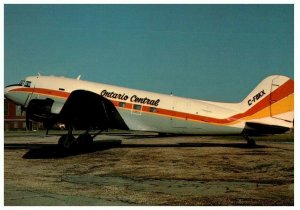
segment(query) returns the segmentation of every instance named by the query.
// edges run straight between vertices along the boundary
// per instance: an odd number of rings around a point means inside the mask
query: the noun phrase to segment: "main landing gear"
[[[97,133],[94,135],[89,134],[90,129],[86,130],[85,132],[81,134],[76,138],[74,136],[72,132],[73,130],[71,126],[70,125],[68,132],[68,134],[63,135],[59,138],[58,145],[63,148],[65,149],[78,148],[86,148],[92,145],[93,141],[94,138],[102,132],[102,130]]]

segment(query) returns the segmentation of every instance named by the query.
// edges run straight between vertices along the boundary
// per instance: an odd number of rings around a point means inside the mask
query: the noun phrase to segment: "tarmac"
[[[58,148],[57,143],[61,132],[53,131],[47,136],[41,132],[32,132],[17,131],[4,133],[4,206],[101,206],[148,205],[221,206],[294,206],[294,139],[293,134],[276,135],[256,137],[257,146],[250,147],[246,145],[246,141],[239,136],[160,136],[154,133],[130,132],[123,132],[119,131],[107,132],[97,136],[92,147],[84,149],[75,149],[68,151]]]

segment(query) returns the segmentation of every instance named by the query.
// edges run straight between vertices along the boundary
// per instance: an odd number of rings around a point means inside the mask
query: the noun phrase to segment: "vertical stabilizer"
[[[264,124],[274,125],[288,127],[293,127],[294,113],[294,81],[289,78],[285,76],[277,75],[273,75],[264,79],[240,104],[241,112],[245,114],[245,122],[252,122]]]

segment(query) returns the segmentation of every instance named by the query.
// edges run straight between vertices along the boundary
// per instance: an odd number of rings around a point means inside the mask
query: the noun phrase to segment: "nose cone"
[[[10,99],[9,97],[11,93],[11,91],[15,88],[12,86],[6,86],[4,89],[4,94],[5,98]]]
[[[9,100],[14,102],[15,103],[19,105],[23,105],[25,101],[26,97],[25,95],[17,91],[18,88],[20,88],[19,86],[11,85],[10,86],[6,86],[4,89],[4,94],[5,98],[9,99]]]

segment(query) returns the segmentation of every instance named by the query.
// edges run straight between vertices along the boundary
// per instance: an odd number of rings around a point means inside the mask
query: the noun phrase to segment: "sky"
[[[270,75],[279,74],[294,78],[294,5],[203,5],[198,5],[4,5],[4,85],[14,84],[27,76],[39,74],[63,76],[76,78],[80,74],[82,80],[86,80],[150,91],[213,101],[236,102],[242,101],[262,79]]]

